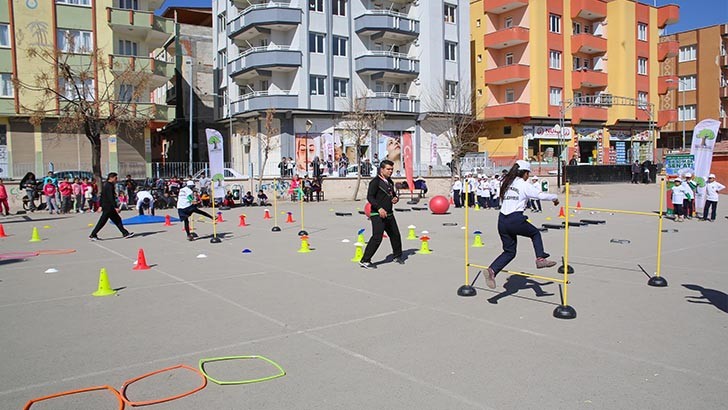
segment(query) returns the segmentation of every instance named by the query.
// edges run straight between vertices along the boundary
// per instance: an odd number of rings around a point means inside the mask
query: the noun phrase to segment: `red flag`
[[[404,166],[405,170],[405,174],[410,192],[413,193],[414,189],[413,169],[412,146],[412,136],[410,132],[404,132],[402,138],[402,147]]]

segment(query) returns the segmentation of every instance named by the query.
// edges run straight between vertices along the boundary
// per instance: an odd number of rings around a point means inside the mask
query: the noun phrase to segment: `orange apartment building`
[[[728,135],[728,59],[728,24],[720,24],[664,36],[660,38],[660,49],[664,46],[672,51],[661,68],[663,76],[668,76],[678,83],[678,89],[671,89],[667,94],[660,96],[660,108],[659,125],[661,129],[660,147],[671,149],[681,149],[683,145],[683,129],[685,129],[685,145],[689,151],[692,139],[692,130],[698,122],[709,118],[721,121],[721,136]]]
[[[678,21],[679,6],[667,5],[658,8],[631,0],[472,0],[471,5],[471,40],[473,79],[478,117],[487,123],[486,131],[479,139],[479,151],[485,152],[497,163],[523,158],[553,164],[561,143],[564,148],[562,158],[566,161],[574,159],[581,163],[602,164],[627,164],[634,160],[653,159],[657,133],[648,131],[657,124],[659,96],[678,86],[677,81],[661,77],[660,62],[677,53],[677,48],[666,51],[659,41],[661,29]],[[585,96],[591,101],[607,101],[607,95],[631,99],[634,105],[614,105],[609,108],[585,104],[570,107],[564,111],[564,126],[560,134],[553,129],[560,122],[562,102]]]

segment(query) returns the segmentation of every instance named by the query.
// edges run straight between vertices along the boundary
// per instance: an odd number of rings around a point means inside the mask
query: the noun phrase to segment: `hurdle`
[[[537,275],[520,271],[502,270],[506,274],[551,281],[562,285],[561,304],[554,309],[553,313],[554,317],[560,319],[572,319],[576,318],[576,311],[572,306],[568,305],[568,287],[569,283],[568,274],[568,269],[563,269],[563,277],[559,278]],[[465,228],[464,232],[465,258],[464,262],[465,280],[464,284],[458,289],[457,294],[463,297],[471,297],[477,294],[474,284],[480,274],[480,270],[471,284],[468,276],[470,268],[474,268],[487,271],[488,266],[471,263],[469,259],[469,219],[468,190],[466,186],[465,191]],[[568,247],[569,219],[568,212],[565,217],[564,242],[565,249],[564,254],[564,266],[568,266]],[[565,204],[567,210],[569,206],[569,189],[567,183]]]
[[[606,212],[616,214],[657,217],[658,219],[657,247],[656,268],[655,275],[648,280],[647,285],[655,287],[668,287],[668,282],[661,274],[661,259],[663,224],[666,212],[664,207],[665,203],[665,196],[666,186],[664,180],[660,184],[659,213],[638,211],[595,208],[580,207],[579,210],[598,212]],[[566,230],[565,255],[564,265],[568,267],[568,235],[569,227],[567,222],[565,229]],[[567,199],[565,207],[566,211],[566,221],[568,221],[570,207]],[[568,199],[569,185],[568,181],[565,186]]]

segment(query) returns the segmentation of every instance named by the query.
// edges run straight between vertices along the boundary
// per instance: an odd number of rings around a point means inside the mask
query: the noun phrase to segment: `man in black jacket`
[[[370,218],[372,225],[372,235],[368,243],[363,256],[360,262],[360,266],[365,269],[376,268],[371,262],[372,257],[380,245],[385,231],[389,236],[393,251],[394,260],[399,264],[403,264],[401,238],[393,211],[393,205],[397,203],[398,199],[394,185],[391,177],[394,167],[394,163],[389,160],[384,160],[380,163],[378,175],[370,181],[367,194],[367,200],[371,206],[371,211]]]
[[[134,234],[127,231],[124,227],[117,210],[115,185],[118,179],[117,173],[111,172],[108,176],[102,187],[100,201],[101,208],[102,212],[97,224],[88,238],[94,241],[99,239],[97,235],[100,230],[105,226],[109,219],[114,223],[122,234],[124,238],[131,238]]]

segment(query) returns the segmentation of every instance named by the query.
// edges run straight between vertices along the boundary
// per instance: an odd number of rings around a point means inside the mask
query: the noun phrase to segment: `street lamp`
[[[305,176],[308,176],[308,171],[309,163],[308,159],[309,143],[309,132],[313,125],[312,121],[309,119],[310,120],[306,120],[305,126],[306,134],[306,138],[305,163],[306,171]]]
[[[189,163],[188,165],[189,169],[188,174],[193,175],[193,109],[193,69],[192,58],[190,57],[186,62],[187,65],[189,65]]]
[[[685,101],[686,83],[685,81],[678,78],[677,81],[682,88],[683,89],[679,91],[682,93],[682,149],[684,152],[686,148],[686,105]],[[671,83],[676,81],[672,79],[667,79],[666,82]],[[679,108],[677,112],[680,112]]]
[[[563,134],[562,130],[564,129],[562,127],[563,115],[559,122],[561,123],[554,125],[553,129],[559,136],[559,140],[557,156],[557,189],[561,187],[562,163],[561,157],[562,153],[562,138]]]

